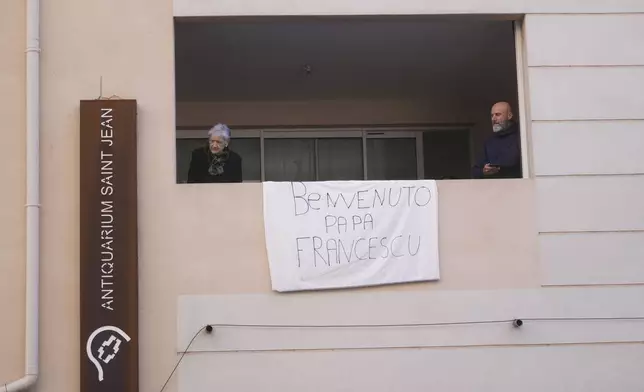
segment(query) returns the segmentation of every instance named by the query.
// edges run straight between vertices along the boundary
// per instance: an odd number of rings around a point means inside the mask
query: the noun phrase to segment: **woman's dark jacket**
[[[213,156],[208,146],[195,149],[192,153],[188,176],[188,183],[221,183],[242,182],[242,159],[240,155],[231,150],[227,149],[224,151],[228,152],[228,158],[223,165],[223,172],[219,175],[210,175],[209,169]]]

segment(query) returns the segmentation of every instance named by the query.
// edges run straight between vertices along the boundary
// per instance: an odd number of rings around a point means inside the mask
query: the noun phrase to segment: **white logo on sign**
[[[119,352],[122,340],[114,334],[110,334],[109,338],[102,342],[101,346],[97,349],[97,356],[94,356],[92,349],[92,345],[95,338],[101,333],[107,331],[112,331],[119,335],[128,343],[131,339],[124,331],[117,327],[113,326],[104,326],[95,330],[90,336],[87,341],[86,348],[87,355],[89,359],[95,366],[98,372],[98,380],[103,382],[104,376],[103,368],[101,363],[108,364]]]

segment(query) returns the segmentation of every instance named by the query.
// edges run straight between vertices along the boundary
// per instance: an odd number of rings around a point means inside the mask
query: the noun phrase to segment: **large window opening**
[[[514,24],[507,20],[474,20],[470,18],[379,17],[361,18],[265,18],[179,19],[175,21],[177,124],[177,183],[189,182],[188,172],[196,150],[202,149],[208,155],[208,130],[217,123],[226,124],[231,130],[228,148],[241,157],[241,179],[245,182],[274,181],[382,180],[423,179],[467,179],[473,176],[472,168],[487,155],[486,141],[496,136],[492,129],[491,108],[495,102],[508,101],[517,124],[519,114]]]

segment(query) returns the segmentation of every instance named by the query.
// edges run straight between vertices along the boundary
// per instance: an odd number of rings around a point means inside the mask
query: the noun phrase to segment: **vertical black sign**
[[[80,268],[81,392],[138,392],[138,286],[137,267],[138,261],[137,232],[137,165],[136,100],[96,100],[80,102]]]

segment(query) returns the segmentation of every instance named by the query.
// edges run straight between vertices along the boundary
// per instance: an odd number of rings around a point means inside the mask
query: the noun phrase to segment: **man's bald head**
[[[508,128],[513,117],[512,108],[508,102],[498,102],[493,105],[491,112],[491,120],[494,132],[499,132],[503,130]]]

